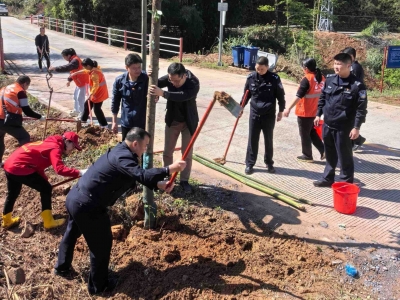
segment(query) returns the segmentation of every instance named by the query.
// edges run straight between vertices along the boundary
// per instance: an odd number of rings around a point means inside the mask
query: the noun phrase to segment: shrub
[[[222,46],[222,50],[223,54],[227,55],[231,55],[231,48],[234,46],[250,46],[252,45],[249,40],[247,35],[240,35],[236,36],[230,36],[224,40]],[[218,44],[216,44],[216,45],[212,47],[211,52],[215,53],[218,52]]]
[[[383,34],[388,32],[388,25],[386,22],[382,22],[375,20],[366,28],[361,32],[361,36],[369,37],[383,35]]]
[[[386,83],[389,87],[393,88],[397,88],[400,87],[400,80],[399,82],[400,74],[400,69],[385,69],[384,83]]]
[[[372,48],[367,50],[367,52],[366,59],[364,64],[371,74],[374,75],[380,74],[382,65],[383,53],[383,49],[376,48]]]
[[[383,49],[376,48],[372,48],[367,51],[367,55],[366,60],[364,64],[371,74],[377,78],[380,78],[382,69]],[[399,82],[400,74],[400,69],[385,69],[384,83],[388,85],[389,87],[393,88],[400,87],[400,80]],[[393,41],[391,45],[395,45],[399,43],[399,41]]]

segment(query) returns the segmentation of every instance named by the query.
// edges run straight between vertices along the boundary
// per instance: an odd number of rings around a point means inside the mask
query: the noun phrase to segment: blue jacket
[[[139,127],[145,130],[146,118],[147,98],[149,79],[146,73],[142,71],[142,74],[139,76],[132,89],[130,89],[129,82],[129,76],[127,72],[117,77],[113,85],[112,95],[111,110],[113,114],[118,114],[121,105],[121,126],[128,128]]]
[[[94,164],[90,166],[86,173],[80,179],[74,188],[87,197],[79,199],[71,199],[69,200],[82,202],[85,205],[93,207],[103,207],[112,206],[120,196],[130,188],[136,181],[153,190],[157,187],[157,183],[169,175],[167,168],[162,168],[142,169],[139,163],[138,156],[130,150],[125,142],[121,142],[101,156]]]

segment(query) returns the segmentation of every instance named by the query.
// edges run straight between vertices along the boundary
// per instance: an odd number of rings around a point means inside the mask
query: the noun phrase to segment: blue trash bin
[[[231,46],[233,59],[234,63],[234,66],[240,67],[241,66],[244,64],[244,51],[245,47],[241,46],[233,46],[232,48]]]
[[[255,67],[257,59],[258,47],[246,47],[244,50],[244,66],[249,68],[249,70],[255,70]]]

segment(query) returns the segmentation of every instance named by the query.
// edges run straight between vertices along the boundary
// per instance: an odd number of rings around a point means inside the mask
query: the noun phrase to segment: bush
[[[237,36],[230,36],[223,41],[222,48],[222,53],[225,55],[231,55],[231,48],[234,46],[251,46],[251,44],[249,40],[247,35],[239,35]],[[211,48],[211,52],[213,53],[217,53],[219,45],[217,44]]]
[[[388,32],[388,25],[386,22],[382,22],[375,20],[366,28],[361,32],[361,36],[368,37],[378,36]]]
[[[367,50],[367,52],[366,59],[364,64],[371,74],[374,75],[380,74],[382,65],[383,53],[383,49],[376,48],[372,48]]]
[[[323,64],[322,57],[315,51],[314,46],[314,41],[312,32],[304,30],[293,30],[293,42],[287,50],[287,58],[292,62],[296,64],[301,64],[302,60],[306,58],[313,58],[317,61],[317,66],[322,66]]]
[[[275,27],[270,25],[254,25],[248,27],[243,30],[244,34],[248,36],[249,40],[253,45],[258,47],[262,50],[266,50],[271,49],[270,52],[282,53],[286,53],[286,45],[291,42],[290,33],[286,27],[278,27],[278,33],[275,38]]]
[[[367,55],[366,60],[364,64],[371,74],[378,79],[380,78],[382,69],[383,49],[376,48],[372,48],[367,51]],[[388,85],[389,87],[393,88],[400,87],[400,80],[399,82],[400,74],[400,69],[385,69],[384,83]],[[399,41],[393,41],[391,45],[399,43]]]
[[[400,75],[400,69],[385,69],[384,82],[385,83],[391,88],[399,88],[400,86],[400,79],[399,81]]]

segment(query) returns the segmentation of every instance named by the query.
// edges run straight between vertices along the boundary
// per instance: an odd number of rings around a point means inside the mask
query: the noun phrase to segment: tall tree
[[[150,66],[152,70],[152,73],[150,77],[149,86],[158,84],[158,79],[160,40],[160,21],[162,13],[161,10],[161,4],[162,0],[152,0],[152,8],[151,12],[152,16],[151,23],[150,57]],[[155,122],[156,105],[155,100],[156,96],[149,95],[147,101],[146,130],[151,134],[151,138],[146,151],[143,156],[143,168],[148,169],[153,168],[153,148],[154,144]],[[157,207],[154,201],[154,195],[153,191],[146,187],[144,187],[143,197],[143,201],[145,208],[145,228],[154,228],[156,224]]]

